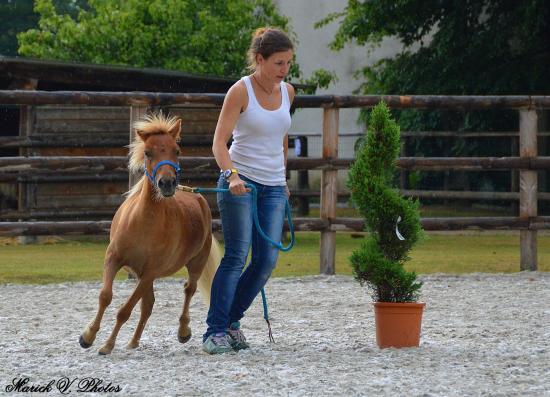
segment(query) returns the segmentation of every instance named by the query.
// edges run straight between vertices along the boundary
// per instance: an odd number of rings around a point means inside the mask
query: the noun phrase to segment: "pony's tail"
[[[216,239],[212,234],[212,242],[209,256],[206,264],[200,277],[198,281],[198,289],[200,290],[203,300],[208,308],[210,304],[211,288],[213,280],[222,257],[222,251],[220,245]]]

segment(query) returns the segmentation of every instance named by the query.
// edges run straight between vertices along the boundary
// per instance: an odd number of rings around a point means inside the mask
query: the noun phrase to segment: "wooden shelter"
[[[127,154],[131,116],[130,107],[72,105],[14,106],[0,106],[0,118],[4,127],[0,130],[0,156],[123,156]],[[145,69],[20,58],[0,57],[0,89],[9,89],[51,91],[130,91],[196,93],[225,93],[236,79],[196,75],[158,69]],[[109,176],[91,170],[86,177],[79,176],[77,184],[72,176],[40,175],[19,178],[17,185],[0,184],[0,209],[14,217],[18,213],[34,219],[109,219],[123,198],[121,194],[128,189],[128,176],[125,171]],[[212,139],[220,107],[193,104],[188,106],[168,107],[162,109],[183,119],[182,150],[184,156],[210,156]],[[212,183],[216,176],[212,171],[206,173],[189,175],[184,173],[182,183]]]

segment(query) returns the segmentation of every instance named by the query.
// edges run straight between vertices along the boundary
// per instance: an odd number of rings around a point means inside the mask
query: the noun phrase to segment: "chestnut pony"
[[[153,285],[155,279],[173,274],[186,265],[189,277],[184,287],[184,300],[182,313],[179,319],[178,340],[183,344],[191,338],[189,310],[190,301],[198,286],[209,304],[211,284],[221,257],[221,251],[211,232],[211,213],[206,200],[199,194],[177,191],[179,167],[178,163],[179,147],[178,142],[181,130],[181,120],[158,113],[146,117],[134,125],[137,135],[135,140],[130,146],[130,172],[147,171],[140,181],[128,192],[127,197],[115,214],[110,231],[110,242],[105,255],[103,278],[103,286],[99,295],[99,306],[96,316],[83,332],[79,341],[82,348],[88,348],[93,344],[105,310],[112,300],[113,279],[118,271],[123,267],[135,274],[138,280],[135,290],[118,311],[115,326],[104,345],[99,349],[99,354],[110,354],[114,347],[117,335],[121,327],[128,319],[135,305],[141,300],[140,320],[127,348],[138,348],[141,335],[152,310],[155,299]]]

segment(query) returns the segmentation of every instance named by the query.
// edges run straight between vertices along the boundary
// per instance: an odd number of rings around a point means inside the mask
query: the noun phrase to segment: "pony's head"
[[[136,122],[133,126],[136,132],[136,137],[134,141],[130,146],[130,171],[136,172],[144,169],[147,176],[156,190],[164,197],[168,197],[173,196],[177,188],[179,167],[178,164],[178,157],[180,150],[178,143],[181,131],[181,118],[165,116],[161,111],[157,113],[146,115],[143,119]]]

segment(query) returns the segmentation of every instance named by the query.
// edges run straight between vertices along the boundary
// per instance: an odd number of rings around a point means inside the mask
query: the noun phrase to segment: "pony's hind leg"
[[[190,304],[191,299],[195,293],[197,288],[197,282],[200,275],[195,272],[193,272],[188,269],[189,277],[184,287],[184,294],[185,294],[183,310],[179,320],[180,323],[178,331],[178,339],[180,343],[185,343],[189,341],[192,335],[191,330],[189,326],[190,320],[189,310]]]
[[[149,318],[152,312],[153,307],[155,300],[153,284],[151,284],[149,289],[144,295],[141,300],[141,308],[140,319],[136,329],[132,338],[128,343],[127,348],[131,349],[138,348],[139,344],[142,333]]]
[[[98,353],[101,355],[105,355],[110,354],[114,347],[118,333],[123,324],[127,321],[130,316],[133,309],[137,303],[147,292],[152,286],[154,279],[149,277],[147,278],[141,278],[133,292],[126,302],[122,305],[117,314],[115,326],[105,344],[100,348]]]
[[[111,303],[113,294],[112,291],[114,277],[121,267],[114,262],[111,255],[108,254],[104,263],[103,280],[103,285],[99,295],[99,305],[97,313],[95,317],[87,326],[84,330],[79,339],[80,346],[83,348],[89,348],[93,343],[100,328],[101,321],[104,313],[109,304]]]

